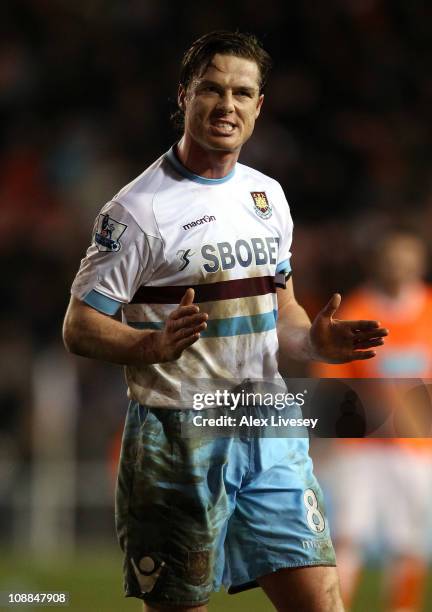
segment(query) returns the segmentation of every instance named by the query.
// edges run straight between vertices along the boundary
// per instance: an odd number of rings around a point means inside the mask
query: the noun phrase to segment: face
[[[207,69],[190,83],[186,91],[180,85],[179,94],[179,104],[185,114],[185,137],[190,138],[206,150],[232,152],[238,151],[251,135],[263,101],[263,95],[259,95],[259,67],[254,61],[230,55],[215,54]]]
[[[402,234],[392,236],[385,240],[375,260],[375,273],[377,278],[383,285],[393,287],[400,287],[420,280],[425,273],[426,253],[425,248],[422,242],[414,236]]]

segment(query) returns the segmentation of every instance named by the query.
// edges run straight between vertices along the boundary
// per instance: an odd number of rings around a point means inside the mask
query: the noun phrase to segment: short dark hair
[[[254,35],[243,33],[224,30],[219,30],[204,35],[195,41],[185,53],[182,60],[180,76],[180,83],[186,90],[189,85],[195,76],[201,75],[209,65],[215,54],[232,55],[254,61],[258,66],[260,74],[259,89],[262,94],[271,66],[271,58]]]
[[[202,74],[209,65],[215,54],[232,55],[254,61],[257,65],[259,70],[259,94],[263,93],[272,64],[271,58],[258,39],[252,34],[222,30],[217,30],[204,35],[195,41],[185,53],[182,59],[179,84],[186,90],[194,78]],[[184,124],[183,110],[179,109],[171,116],[176,127],[182,129]]]

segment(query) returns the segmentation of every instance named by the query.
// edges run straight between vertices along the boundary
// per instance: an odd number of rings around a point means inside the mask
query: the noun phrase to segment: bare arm
[[[310,340],[310,334],[311,322],[306,312],[300,304],[295,300],[292,279],[290,278],[287,283],[286,289],[277,289],[278,307],[278,311],[277,332],[279,344],[279,351],[282,357],[292,359],[303,361],[312,359],[312,348]]]
[[[333,318],[341,302],[340,294],[334,294],[312,323],[304,310],[296,301],[293,288],[292,279],[288,280],[286,289],[278,289],[278,319],[277,330],[281,356],[299,360],[316,360],[331,363],[343,363],[361,359],[369,359],[375,356],[376,352],[372,349],[383,344],[383,338],[388,334],[388,330],[381,328],[378,322],[362,320],[352,321],[345,321]]]
[[[71,352],[82,356],[125,365],[139,365],[171,361],[180,357],[181,353],[199,339],[201,333],[206,327],[207,314],[199,312],[199,307],[193,303],[194,295],[193,289],[188,289],[184,295],[179,306],[169,316],[163,330],[159,331],[134,329],[94,309],[72,295],[66,314],[63,327],[63,337],[66,348]]]

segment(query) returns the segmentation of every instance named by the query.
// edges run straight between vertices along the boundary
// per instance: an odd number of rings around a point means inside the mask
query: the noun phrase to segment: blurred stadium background
[[[168,119],[175,106],[178,66],[183,51],[199,35],[216,28],[235,28],[256,33],[274,58],[274,69],[267,91],[264,109],[251,142],[245,147],[241,160],[280,180],[285,190],[295,222],[293,266],[298,297],[312,317],[335,289],[345,294],[362,279],[361,250],[394,220],[408,225],[429,244],[432,224],[431,134],[432,79],[431,4],[420,0],[330,0],[321,3],[245,0],[218,3],[162,0],[74,0],[6,0],[0,4],[0,250],[2,262],[0,412],[0,590],[69,590],[72,610],[139,610],[139,602],[122,599],[121,562],[113,527],[113,497],[116,448],[126,408],[125,387],[120,368],[66,355],[61,342],[61,326],[72,280],[90,238],[93,221],[102,204],[171,145],[176,137]],[[214,598],[213,610],[271,610],[262,595],[255,591],[233,598],[221,594]],[[355,609],[370,612],[381,609],[376,568],[369,566]],[[305,374],[297,366],[292,375]]]

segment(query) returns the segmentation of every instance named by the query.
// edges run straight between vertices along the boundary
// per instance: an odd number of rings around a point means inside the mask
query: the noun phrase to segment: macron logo
[[[182,226],[185,231],[197,226],[214,221],[216,221],[216,217],[212,215],[206,215],[201,218],[191,222],[185,225]]]

